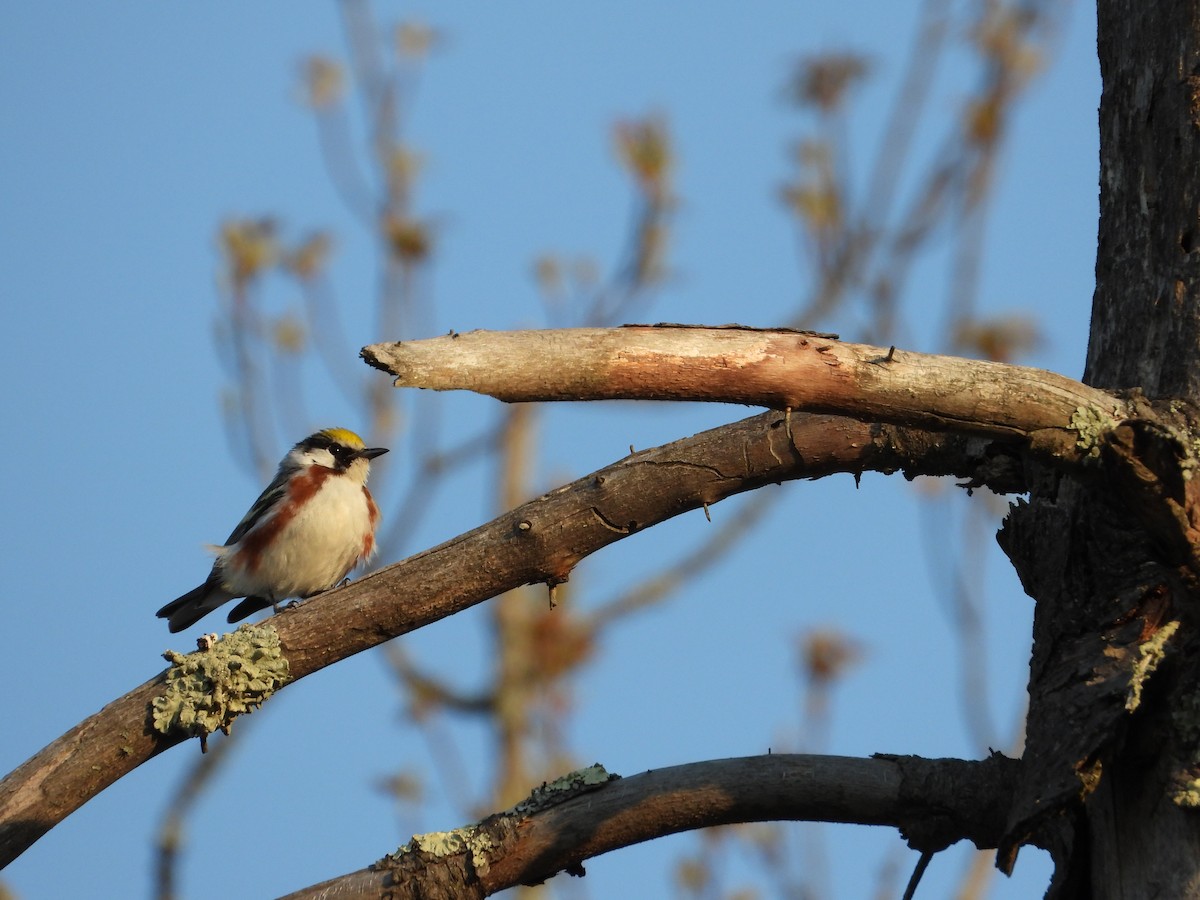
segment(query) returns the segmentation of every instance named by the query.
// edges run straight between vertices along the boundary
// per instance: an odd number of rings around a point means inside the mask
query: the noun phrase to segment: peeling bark
[[[1076,416],[1084,408],[1100,421],[1124,418],[1123,399],[1054,373],[1027,367],[841,342],[829,335],[783,329],[665,325],[500,332],[476,331],[421,340],[371,345],[362,349],[364,361],[396,377],[396,386],[475,391],[507,402],[611,399],[702,400],[852,416],[859,419],[964,434],[1027,439],[1040,454],[1069,459],[1078,458]]]

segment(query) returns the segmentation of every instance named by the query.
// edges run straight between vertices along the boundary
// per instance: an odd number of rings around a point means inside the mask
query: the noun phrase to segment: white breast
[[[260,596],[276,601],[296,597],[304,597],[331,588],[341,581],[359,561],[365,537],[371,530],[370,510],[361,484],[349,477],[327,477],[316,494],[284,527],[263,553],[255,570],[242,573],[237,588],[249,595]],[[227,550],[236,555],[237,545]]]

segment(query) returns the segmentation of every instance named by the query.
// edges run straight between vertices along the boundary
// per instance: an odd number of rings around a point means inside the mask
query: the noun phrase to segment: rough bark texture
[[[1200,397],[1200,320],[1195,302],[1200,281],[1200,221],[1198,215],[1200,156],[1197,123],[1200,118],[1200,54],[1198,4],[1192,0],[1098,0],[1098,45],[1103,81],[1100,115],[1100,222],[1094,299],[1085,382],[1108,389],[1139,387],[1150,396]]]
[[[1000,857],[1001,867],[1011,865],[1018,844],[1028,841],[1050,848],[1058,863],[1050,895],[1059,898],[1200,897],[1200,815],[1182,789],[1196,773],[1197,593],[1194,566],[1181,565],[1180,548],[1152,537],[1160,514],[1152,494],[1178,496],[1185,532],[1194,534],[1194,482],[1157,465],[1154,430],[1116,434],[1102,462],[1125,477],[1083,485],[1049,472],[1033,478],[1029,502],[1014,507],[999,538],[1036,604],[1026,762]],[[1099,0],[1099,48],[1104,87],[1101,109],[1101,214],[1092,327],[1084,381],[1106,390],[1141,388],[1150,398],[1200,399],[1200,319],[1197,308],[1200,267],[1200,217],[1197,175],[1200,171],[1200,64],[1197,1]]]

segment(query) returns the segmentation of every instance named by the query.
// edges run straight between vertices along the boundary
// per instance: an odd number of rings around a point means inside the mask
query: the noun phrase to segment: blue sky
[[[343,54],[335,8],[275,1],[252,4],[19,4],[0,12],[0,208],[3,402],[11,458],[0,574],[9,595],[1,610],[0,770],[8,771],[84,717],[160,670],[163,648],[189,649],[187,636],[169,637],[153,611],[203,578],[208,564],[200,545],[222,539],[262,486],[230,456],[218,399],[227,379],[214,350],[218,224],[230,215],[276,215],[289,235],[326,227],[338,235],[333,270],[354,347],[379,339],[365,314],[376,278],[369,244],[327,181],[310,115],[296,100],[296,67],[307,53]],[[614,259],[629,220],[629,189],[614,160],[609,133],[615,119],[660,112],[670,124],[680,157],[670,279],[646,319],[771,326],[785,317],[805,288],[792,229],[776,197],[803,122],[781,99],[781,85],[797,56],[850,47],[874,61],[851,123],[851,147],[872,146],[915,22],[916,3],[713,2],[700,8],[621,1],[582,8],[549,2],[379,5],[381,19],[420,18],[444,31],[446,42],[425,70],[407,131],[429,158],[417,203],[438,222],[438,253],[431,283],[439,311],[430,331],[542,326],[545,320],[529,270],[543,251]],[[864,660],[839,688],[829,751],[974,755],[960,712],[952,629],[927,566],[917,492],[895,477],[785,485],[766,529],[670,604],[623,624],[575,685],[579,706],[568,733],[578,760],[625,773],[694,760],[753,754],[801,740],[792,638],[811,626],[835,626],[863,644]],[[255,719],[253,732],[192,821],[184,895],[205,891],[216,859],[231,897],[276,895],[366,864],[421,830],[449,828],[464,821],[430,779],[431,801],[419,822],[401,816],[374,785],[402,765],[431,776],[429,749],[398,717],[400,703],[381,657],[366,653],[287,690]],[[1036,315],[1047,341],[1028,362],[1073,376],[1082,372],[1095,253],[1098,77],[1093,9],[1071,6],[1055,56],[1011,124],[981,276],[981,307]],[[135,897],[151,890],[151,836],[194,743],[153,760],[55,828],[0,877],[21,898],[61,896],[63,857],[98,880],[83,895]],[[675,408],[583,405],[548,411],[536,476],[543,489],[648,446],[746,415],[737,407]],[[986,620],[991,713],[1003,735],[1019,719],[1032,607],[988,536]],[[582,597],[607,597],[704,532],[698,512],[599,554],[573,576]],[[582,888],[591,896],[671,896],[670,861],[697,841],[686,835],[593,860]],[[898,838],[882,829],[829,828],[831,897],[863,897]],[[402,639],[418,659],[469,684],[480,672],[483,609]],[[489,472],[476,471],[438,502],[410,551],[446,539],[494,514]],[[926,324],[940,313],[945,281],[932,264],[918,276],[912,303],[912,348],[932,351]],[[1046,858],[1030,850],[994,897],[1032,897],[1046,886]],[[952,55],[931,112],[950,115],[968,90],[963,53]],[[311,425],[363,426],[333,391],[314,386]],[[490,777],[485,735],[468,727],[461,738],[470,784],[478,790]],[[927,873],[929,897],[946,895],[967,857],[945,853]],[[445,430],[495,414],[486,402],[455,398]],[[278,827],[251,831],[239,810],[250,804],[278,811]],[[854,320],[828,323],[854,341]],[[380,465],[405,466],[401,447]]]

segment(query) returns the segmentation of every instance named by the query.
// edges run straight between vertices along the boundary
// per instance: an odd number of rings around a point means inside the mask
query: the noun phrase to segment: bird
[[[296,443],[280,462],[276,475],[222,545],[209,548],[217,557],[205,582],[162,607],[156,615],[167,620],[171,634],[184,630],[232,599],[245,598],[229,612],[227,622],[235,623],[258,611],[292,598],[305,599],[340,584],[356,566],[368,560],[375,552],[375,534],[380,518],[379,510],[366,486],[371,460],[389,451],[384,447],[368,448],[358,434],[343,428],[324,428]]]

